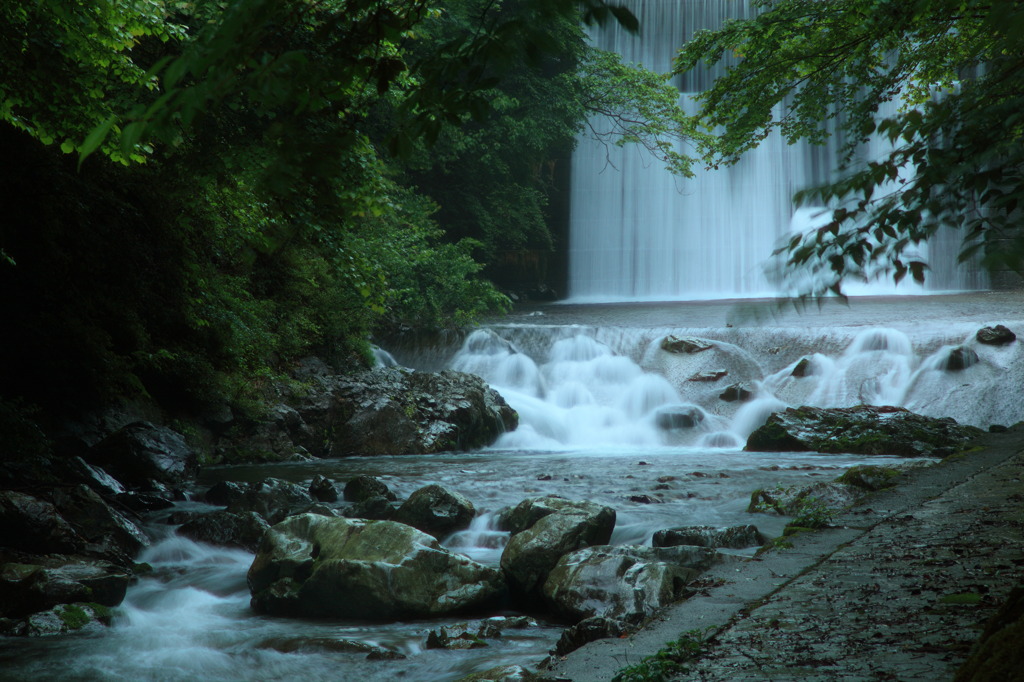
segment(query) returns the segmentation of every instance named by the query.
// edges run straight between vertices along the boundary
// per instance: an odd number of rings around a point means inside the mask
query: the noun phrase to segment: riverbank
[[[701,593],[672,607],[633,637],[596,641],[554,662],[548,675],[577,682],[606,682],[623,668],[636,665],[685,633],[699,633],[702,653],[678,679],[713,680],[952,680],[984,628],[1014,586],[1024,581],[1024,531],[1024,427],[1018,425],[1004,433],[983,436],[980,449],[910,473],[897,488],[876,494],[833,521],[833,527],[799,535],[741,567],[724,566],[703,576]]]

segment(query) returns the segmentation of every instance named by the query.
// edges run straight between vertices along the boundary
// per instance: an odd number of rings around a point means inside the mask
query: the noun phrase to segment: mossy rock
[[[798,452],[845,453],[869,455],[891,455],[907,457],[945,457],[968,447],[968,442],[981,434],[981,430],[971,426],[960,425],[950,418],[933,418],[913,413],[903,408],[861,405],[848,408],[821,408],[811,407],[789,408],[782,412],[772,414],[764,425],[750,435],[745,449],[749,451],[772,452]]]
[[[971,655],[957,673],[954,682],[998,682],[1020,679],[1020,672],[1024,667],[1024,586],[1018,586],[1012,590],[1005,603],[987,624]]]
[[[835,480],[839,483],[845,484],[869,491],[877,491],[895,486],[903,472],[899,468],[871,465],[862,465],[852,467]]]

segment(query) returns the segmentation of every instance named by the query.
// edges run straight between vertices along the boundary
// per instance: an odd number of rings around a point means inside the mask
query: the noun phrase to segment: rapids
[[[1014,293],[853,301],[852,307],[779,314],[766,324],[725,323],[734,305],[704,303],[619,306],[551,306],[521,313],[485,328],[437,342],[390,348],[400,364],[427,369],[448,366],[476,371],[492,382],[520,413],[521,426],[484,451],[426,456],[387,456],[205,469],[191,494],[194,500],[213,482],[254,480],[272,476],[306,484],[318,473],[340,483],[362,473],[381,477],[401,498],[431,482],[449,487],[472,499],[479,514],[472,527],[445,540],[446,547],[494,565],[508,536],[492,527],[495,512],[528,496],[552,493],[611,505],[618,512],[613,544],[649,543],[655,530],[676,525],[730,525],[754,523],[767,535],[778,535],[787,519],[745,513],[752,490],[827,480],[866,458],[805,453],[743,453],[742,440],[773,411],[789,404],[839,405],[866,402],[895,404],[984,426],[1021,421],[1024,404],[1019,398],[1024,362],[1019,346],[985,347],[972,340],[978,327],[998,323],[1024,330],[1024,313]],[[273,618],[251,612],[245,578],[252,554],[207,546],[178,537],[159,515],[147,526],[155,542],[139,559],[155,569],[131,587],[110,628],[66,637],[0,640],[0,679],[163,680],[450,680],[506,662],[532,666],[547,655],[560,633],[560,625],[540,618],[537,627],[508,632],[482,649],[455,651],[425,649],[426,632],[454,619],[390,624]],[[670,334],[712,340],[715,347],[688,357],[660,351],[660,339]],[[365,655],[338,650],[339,639],[385,646],[407,656],[404,660],[368,661]],[[979,362],[957,373],[943,368],[942,356],[959,343],[977,351]],[[738,380],[751,386],[755,398],[743,404],[720,400],[723,387]],[[714,382],[688,381],[692,374],[722,368],[729,374]],[[807,357],[807,377],[793,377],[793,368]],[[207,506],[188,501],[184,507],[203,509]]]

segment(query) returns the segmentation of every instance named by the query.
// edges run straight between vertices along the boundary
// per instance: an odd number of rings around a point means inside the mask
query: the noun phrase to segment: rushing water
[[[531,496],[551,493],[604,503],[618,510],[613,544],[645,544],[660,527],[703,524],[721,527],[754,522],[767,535],[777,535],[787,519],[745,513],[752,489],[829,480],[864,458],[803,453],[746,453],[740,448],[745,436],[773,410],[788,404],[848,405],[857,403],[900,404],[937,416],[951,416],[980,425],[1021,421],[1024,402],[1020,400],[1024,361],[1018,345],[985,348],[971,339],[978,326],[999,322],[1024,330],[1024,311],[1011,295],[987,295],[854,306],[854,316],[870,324],[846,326],[835,312],[784,319],[772,327],[709,326],[719,309],[704,303],[661,307],[547,308],[440,346],[396,353],[403,364],[418,366],[441,364],[476,371],[493,383],[519,412],[523,425],[483,451],[429,456],[391,456],[207,469],[197,483],[194,498],[216,480],[254,480],[272,476],[303,483],[322,473],[340,484],[361,473],[379,476],[402,498],[427,483],[440,483],[470,498],[480,513],[471,528],[444,541],[448,548],[495,565],[507,537],[490,526],[495,511]],[[426,632],[455,619],[387,624],[263,617],[250,610],[245,575],[253,556],[244,552],[206,546],[175,536],[172,527],[154,518],[150,527],[155,543],[142,557],[155,571],[132,586],[110,629],[68,637],[0,641],[0,679],[205,680],[449,680],[502,663],[536,664],[556,642],[561,626],[540,619],[536,626],[508,632],[482,649],[455,651],[425,649]],[[660,340],[669,334],[698,336],[715,346],[690,356],[661,351]],[[980,362],[957,373],[942,368],[950,346],[962,343],[977,351]],[[342,650],[344,639],[378,645],[404,654],[406,659],[382,661]],[[744,382],[755,394],[751,401],[728,403],[719,397],[727,383]],[[729,372],[716,382],[689,381],[691,376],[714,369]],[[659,414],[699,415],[691,427],[686,420],[659,420]],[[807,377],[793,377],[793,367],[807,357]],[[694,326],[663,326],[666,319],[688,319]],[[565,324],[566,318],[595,324]]]
[[[835,121],[825,122],[833,136],[826,145],[789,144],[776,129],[736,164],[706,171],[696,164],[694,179],[684,179],[667,172],[660,161],[638,144],[618,147],[585,135],[580,139],[572,160],[571,208],[569,236],[569,297],[578,301],[649,300],[698,300],[775,295],[778,263],[770,262],[770,254],[784,237],[821,223],[824,207],[795,207],[791,199],[796,191],[826,183],[835,176],[841,135]],[[749,18],[755,13],[749,0],[623,0],[640,21],[640,34],[633,34],[612,22],[593,33],[597,47],[622,54],[625,62],[642,64],[656,73],[669,74],[676,51],[699,30],[718,27],[726,18]],[[957,236],[944,231],[919,253],[930,263],[927,289],[944,291],[986,288],[985,276],[975,268],[956,267]],[[692,115],[698,111],[694,96],[708,87],[735,57],[729,56],[723,63],[673,78],[680,91],[680,106]],[[848,294],[877,294],[894,288],[883,280],[865,285],[847,285]],[[877,158],[888,151],[887,143],[875,138],[861,149],[865,160]],[[593,129],[604,133],[614,126],[599,117],[590,122]],[[923,288],[907,280],[896,290],[901,293],[919,293]],[[896,103],[883,103],[878,118],[895,115]],[[694,154],[688,143],[680,142],[677,152]],[[772,115],[780,119],[784,104],[778,104]],[[798,287],[800,282],[788,280],[788,286]]]

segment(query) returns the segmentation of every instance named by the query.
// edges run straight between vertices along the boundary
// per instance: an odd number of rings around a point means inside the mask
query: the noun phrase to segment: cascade
[[[927,416],[948,417],[980,427],[1024,420],[1024,406],[1017,401],[992,399],[1024,374],[1024,358],[1015,345],[1004,349],[986,346],[975,340],[976,322],[947,323],[941,327],[852,326],[834,329],[770,327],[733,328],[504,325],[471,332],[451,361],[452,368],[478,374],[495,387],[520,415],[520,428],[503,435],[495,447],[502,450],[615,450],[623,448],[693,447],[703,449],[739,449],[768,416],[789,406],[850,407],[861,404],[902,406]],[[706,347],[698,352],[672,351],[664,343],[672,337],[690,338]],[[965,369],[950,368],[950,356],[956,347],[973,359]]]
[[[827,181],[835,166],[837,143],[819,146],[800,143],[789,146],[776,131],[734,166],[706,172],[696,167],[697,177],[688,180],[671,175],[650,153],[634,144],[619,148],[582,137],[572,159],[568,297],[574,301],[655,300],[699,300],[776,295],[776,289],[766,274],[766,263],[782,236],[809,228],[820,218],[821,209],[793,207],[791,199],[795,191]],[[639,37],[611,24],[593,33],[595,46],[621,54],[627,63],[640,63],[658,73],[669,73],[675,51],[699,29],[717,27],[726,17],[747,18],[754,13],[748,0],[623,0],[642,24]],[[929,290],[958,290],[986,288],[985,278],[956,266],[957,238],[943,234],[929,245]],[[673,82],[681,90],[680,103],[687,111],[694,112],[693,95],[708,86],[725,65],[721,64],[708,71],[677,76]],[[887,283],[848,287],[848,293],[922,293],[922,287],[905,281],[897,290]],[[876,140],[864,148],[865,158],[879,156],[885,146]],[[600,118],[591,123],[600,130]]]

